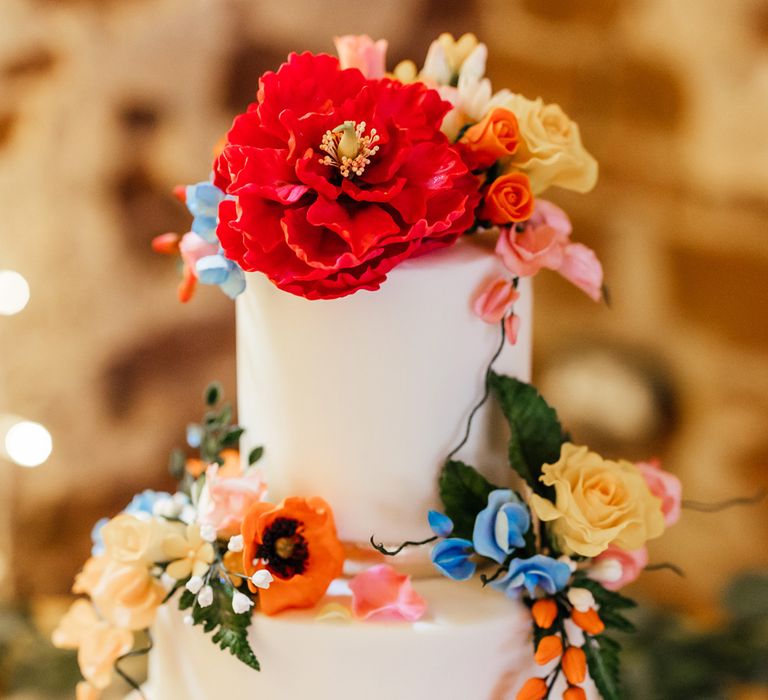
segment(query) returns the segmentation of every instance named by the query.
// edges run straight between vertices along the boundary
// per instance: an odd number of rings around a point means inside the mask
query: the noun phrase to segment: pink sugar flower
[[[616,591],[634,581],[638,578],[648,563],[648,553],[646,547],[630,551],[622,549],[613,545],[609,545],[609,547],[594,560],[597,564],[610,561],[618,562],[621,569],[621,575],[613,580],[608,581],[604,580],[600,581],[607,590]]]
[[[505,336],[507,340],[511,345],[515,345],[517,342],[520,325],[520,317],[515,314],[510,314],[504,321]]]
[[[335,37],[334,42],[342,69],[353,68],[359,69],[367,79],[383,79],[386,69],[385,64],[388,41],[381,39],[375,42],[367,35],[346,35],[339,37]]]
[[[218,251],[218,245],[210,243],[194,232],[189,232],[184,234],[179,243],[179,248],[184,266],[194,272],[196,264],[200,259],[208,256],[215,255]]]
[[[647,462],[639,462],[635,464],[641,472],[652,494],[660,499],[662,503],[661,508],[667,528],[675,524],[681,515],[682,486],[678,477],[662,469],[658,460],[651,460]]]
[[[519,294],[510,280],[500,277],[489,280],[482,288],[473,303],[473,312],[485,322],[495,324],[502,320],[515,301],[519,298]]]
[[[416,621],[422,617],[426,610],[426,602],[412,587],[410,576],[399,573],[389,565],[380,564],[363,571],[352,579],[349,584],[352,594],[352,610],[356,617],[363,619]]]

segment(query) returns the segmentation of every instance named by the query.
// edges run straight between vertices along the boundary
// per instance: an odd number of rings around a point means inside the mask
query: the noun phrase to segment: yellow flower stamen
[[[380,139],[375,129],[371,129],[368,135],[363,135],[366,128],[366,123],[349,120],[331,130],[326,131],[319,148],[327,154],[320,159],[320,163],[337,168],[343,177],[348,178],[354,175],[362,175],[371,158],[379,149],[377,143]]]

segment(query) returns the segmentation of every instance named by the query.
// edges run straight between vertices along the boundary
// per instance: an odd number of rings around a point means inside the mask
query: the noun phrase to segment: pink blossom
[[[384,79],[386,54],[388,43],[384,38],[374,42],[369,35],[346,35],[339,37],[335,37],[334,42],[342,69],[353,68],[359,69],[367,79]]]
[[[389,565],[380,564],[363,571],[352,579],[349,584],[352,594],[352,609],[355,616],[364,619],[416,621],[422,617],[426,610],[426,602],[412,587],[410,576],[399,573]]]
[[[515,345],[517,342],[520,324],[520,317],[515,314],[510,314],[504,321],[505,335],[507,340],[511,345]]]
[[[661,509],[664,516],[666,526],[674,525],[678,521],[681,512],[682,488],[680,480],[674,475],[662,469],[658,460],[652,460],[647,462],[639,462],[635,464],[641,472],[652,494],[661,500]]]
[[[618,562],[621,566],[621,577],[612,581],[602,581],[603,586],[609,590],[615,591],[636,580],[648,563],[648,553],[646,547],[630,551],[622,549],[613,545],[609,545],[608,549],[595,558],[594,562],[613,560]]]
[[[244,472],[239,464],[235,464],[228,460],[222,468],[215,464],[208,467],[206,471],[206,482],[198,504],[198,522],[202,525],[210,525],[215,528],[220,537],[232,536],[239,533],[242,520],[252,504],[262,500],[266,491],[266,485],[258,470],[254,469]]]
[[[603,272],[602,267],[594,252],[584,245],[570,242],[572,229],[570,221],[564,211],[548,201],[539,199],[533,215],[524,225],[520,232],[513,226],[502,228],[495,251],[506,267],[516,276],[532,276],[544,268],[559,272],[563,277],[584,291],[595,301],[599,301],[602,295]]]
[[[473,304],[473,310],[475,314],[487,323],[495,324],[502,320],[515,301],[519,298],[519,294],[510,280],[501,277],[497,277],[490,280],[482,287]]]
[[[179,248],[184,265],[184,267],[197,276],[195,272],[197,262],[202,258],[218,254],[218,245],[209,243],[196,233],[192,232],[187,232],[181,239],[179,243]]]

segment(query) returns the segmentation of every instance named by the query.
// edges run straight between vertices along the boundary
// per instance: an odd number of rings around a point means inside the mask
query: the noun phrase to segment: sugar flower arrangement
[[[261,76],[255,102],[235,122],[218,148],[210,180],[176,190],[194,217],[190,233],[163,235],[154,240],[156,251],[182,256],[184,276],[178,295],[188,301],[197,282],[218,285],[233,298],[245,289],[244,271],[264,273],[279,289],[310,299],[330,299],[380,287],[390,271],[403,261],[454,244],[461,236],[490,231],[498,237],[496,253],[509,274],[483,281],[472,304],[476,314],[490,323],[505,321],[507,337],[513,342],[519,322],[513,312],[518,278],[534,275],[545,268],[557,271],[598,301],[603,295],[603,270],[592,250],[571,240],[571,225],[565,212],[541,197],[553,186],[587,193],[596,183],[598,165],[582,144],[578,128],[557,105],[529,99],[504,89],[494,93],[484,73],[488,49],[469,33],[456,40],[446,33],[431,44],[422,70],[407,60],[386,73],[386,41],[350,35],[335,39],[339,59],[328,55],[292,54],[278,70]]]
[[[438,482],[444,512],[430,511],[427,519],[435,536],[420,542],[408,542],[391,552],[371,539],[373,546],[385,555],[397,555],[404,547],[433,544],[430,557],[437,570],[452,580],[463,581],[479,576],[481,584],[530,607],[536,663],[542,667],[542,674],[528,679],[517,694],[517,700],[538,700],[549,698],[559,677],[564,675],[567,684],[563,697],[567,700],[584,700],[587,668],[603,699],[619,698],[619,644],[605,633],[612,629],[630,633],[634,626],[622,613],[636,604],[616,591],[637,578],[648,563],[647,542],[658,537],[679,518],[681,507],[681,484],[675,476],[662,470],[656,462],[636,463],[606,459],[585,447],[571,443],[554,412],[532,385],[488,371],[488,386],[510,426],[508,457],[511,469],[509,484],[491,484],[475,467],[448,457]]]
[[[244,466],[235,448],[244,429],[230,423],[231,409],[228,403],[217,409],[221,390],[215,383],[205,391],[208,408],[202,423],[189,426],[186,443],[200,452],[198,457],[186,457],[182,451],[173,452],[170,471],[180,480],[176,494],[146,491],[136,496],[121,513],[94,526],[92,555],[76,578],[72,592],[85,596],[76,600],[53,634],[55,646],[78,650],[78,660],[83,679],[77,687],[77,700],[95,700],[113,680],[115,671],[141,693],[141,689],[121,670],[120,663],[126,656],[147,653],[151,648],[150,630],[160,605],[172,602],[186,613],[185,624],[201,626],[214,642],[257,671],[261,668],[247,636],[253,613],[274,615],[288,609],[316,607],[332,581],[341,576],[345,551],[336,534],[332,509],[321,497],[287,498],[278,504],[268,501],[267,486],[257,464],[264,449],[254,448]],[[414,591],[409,578],[383,563],[367,568],[350,580],[347,604],[333,603],[320,610],[317,616],[366,620],[418,620],[426,611],[426,602]],[[141,636],[150,640],[148,646],[135,648]]]

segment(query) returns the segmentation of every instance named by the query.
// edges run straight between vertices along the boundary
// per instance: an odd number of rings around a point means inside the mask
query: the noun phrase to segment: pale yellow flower
[[[183,533],[183,524],[156,517],[140,517],[122,512],[103,526],[101,531],[106,555],[110,558],[125,563],[142,563],[148,565],[169,560],[164,553],[163,542],[169,535]]]
[[[214,549],[211,543],[202,539],[200,532],[200,527],[196,522],[187,526],[186,535],[174,534],[165,539],[163,546],[166,558],[172,561],[165,570],[167,574],[178,580],[193,576],[203,576],[208,570],[214,559]]]
[[[511,161],[511,168],[528,174],[533,194],[538,195],[551,186],[557,186],[583,193],[592,189],[596,184],[598,173],[598,164],[583,146],[578,127],[557,104],[545,104],[541,98],[534,100],[503,90],[491,99],[487,109],[502,107],[510,110],[516,115],[522,140]]]
[[[660,499],[652,495],[639,469],[631,462],[607,460],[587,448],[565,443],[562,447],[560,459],[555,464],[543,466],[540,481],[555,488],[555,503],[534,494],[530,498],[530,506],[541,520],[552,522],[551,529],[564,553],[595,557],[607,549],[611,544],[626,550],[636,550],[645,545],[646,541],[660,536],[665,528]]]

